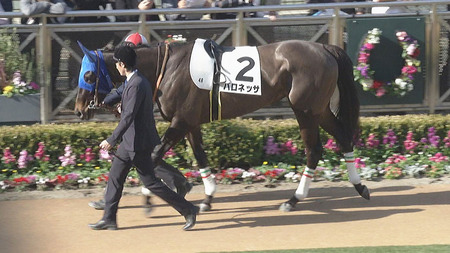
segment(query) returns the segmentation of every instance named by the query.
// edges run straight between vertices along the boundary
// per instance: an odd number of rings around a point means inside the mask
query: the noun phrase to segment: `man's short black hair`
[[[133,68],[136,64],[136,60],[137,56],[135,50],[131,47],[128,45],[121,45],[115,49],[114,56],[113,55],[114,60],[122,62],[128,67]]]

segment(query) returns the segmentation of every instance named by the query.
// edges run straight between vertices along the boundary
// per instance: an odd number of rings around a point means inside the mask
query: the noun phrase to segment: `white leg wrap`
[[[309,190],[310,183],[314,175],[315,170],[314,169],[310,169],[307,167],[306,167],[301,178],[299,185],[295,193],[295,197],[299,200],[302,200],[306,198],[308,194]]]
[[[141,193],[145,196],[153,196],[153,194],[148,188],[144,187],[141,188]]]
[[[211,175],[211,170],[208,168],[204,168],[199,170],[204,184],[205,190],[205,194],[209,196],[213,196],[216,191],[216,186],[215,177],[212,173]]]
[[[349,152],[344,154],[344,158],[346,163],[346,165],[348,172],[349,180],[353,185],[361,183],[360,176],[357,171],[356,169],[355,162],[355,158],[353,152]]]

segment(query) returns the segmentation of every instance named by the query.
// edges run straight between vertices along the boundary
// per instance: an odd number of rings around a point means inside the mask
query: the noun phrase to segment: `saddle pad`
[[[261,95],[261,77],[259,53],[256,47],[242,46],[244,47],[232,47],[226,48],[225,52],[222,55],[221,63],[220,86],[220,92],[224,92],[240,94],[255,95]],[[191,57],[190,66],[190,74],[193,81],[200,89],[212,90],[214,70],[214,60],[206,52],[203,45],[206,40],[198,39],[195,42]]]

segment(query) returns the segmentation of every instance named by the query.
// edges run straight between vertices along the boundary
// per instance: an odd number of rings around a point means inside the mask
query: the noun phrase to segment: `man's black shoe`
[[[111,230],[117,230],[117,223],[115,222],[108,222],[104,220],[101,220],[96,223],[87,225],[92,229],[95,230],[106,230],[104,229]]]
[[[89,206],[95,208],[97,210],[104,210],[105,206],[105,202],[104,199],[102,199],[98,201],[92,201],[88,203]]]
[[[196,222],[196,217],[199,212],[199,207],[195,206],[192,210],[191,213],[184,216],[186,221],[185,226],[184,224],[183,230],[189,230],[193,228]]]

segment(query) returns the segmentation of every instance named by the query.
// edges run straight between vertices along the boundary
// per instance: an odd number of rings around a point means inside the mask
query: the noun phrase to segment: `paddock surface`
[[[213,203],[213,211],[199,215],[194,229],[190,231],[181,231],[185,220],[175,211],[159,199],[153,198],[156,205],[150,219],[145,217],[141,208],[142,198],[138,193],[140,188],[127,188],[121,202],[118,217],[119,231],[91,231],[86,224],[99,220],[103,211],[97,211],[86,205],[89,201],[99,199],[103,193],[101,189],[69,191],[11,193],[0,193],[0,253],[17,253],[28,252],[41,253],[61,252],[78,253],[150,252],[155,253],[204,252],[341,247],[399,245],[450,244],[450,178],[446,177],[440,180],[426,179],[383,180],[379,182],[364,181],[371,191],[371,200],[367,201],[360,197],[348,182],[314,182],[310,191],[310,197],[289,214],[278,211],[279,204],[288,199],[296,189],[298,183],[284,183],[275,188],[265,188],[262,183],[250,185],[219,185],[219,190]],[[198,204],[203,198],[203,186],[197,185],[186,198]]]

